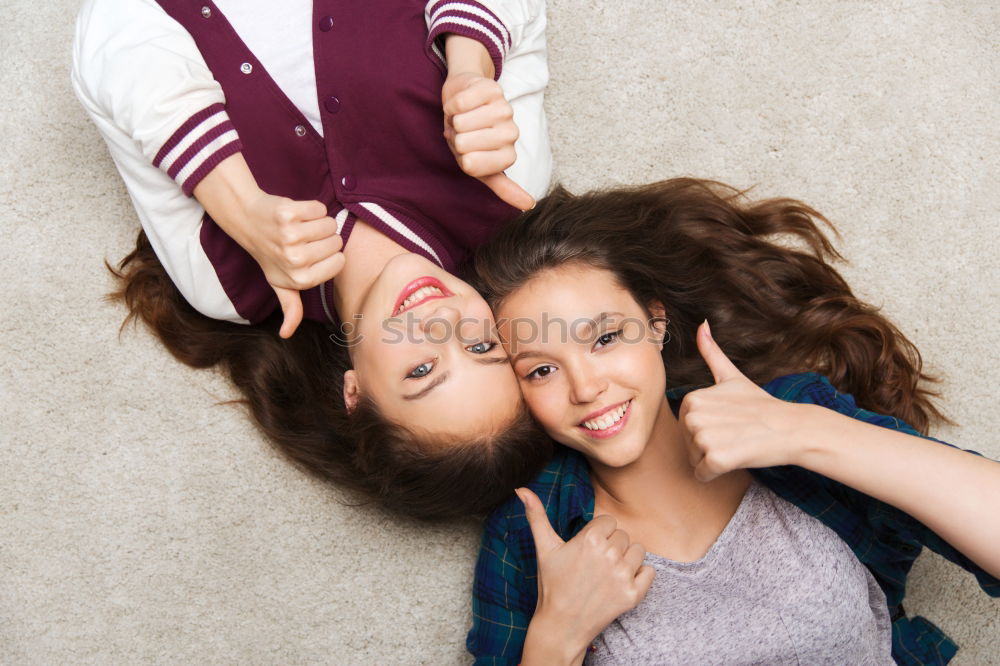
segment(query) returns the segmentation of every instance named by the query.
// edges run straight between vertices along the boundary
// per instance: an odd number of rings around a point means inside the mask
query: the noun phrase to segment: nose
[[[441,305],[433,310],[427,317],[420,322],[421,329],[426,337],[430,342],[441,343],[457,335],[456,326],[461,316],[459,310],[449,305]]]
[[[584,365],[578,365],[567,369],[570,389],[569,397],[572,404],[586,404],[594,402],[608,387],[607,379]]]

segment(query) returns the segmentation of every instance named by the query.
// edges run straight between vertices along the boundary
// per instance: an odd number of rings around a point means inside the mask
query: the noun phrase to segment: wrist
[[[449,76],[461,74],[472,74],[490,79],[495,79],[495,69],[493,61],[485,46],[475,39],[455,34],[448,34],[445,38],[445,57],[447,64]]]
[[[590,644],[590,640],[583,640],[573,635],[559,619],[543,612],[536,611],[529,625],[522,655],[521,666],[548,665],[573,665],[580,664]]]
[[[829,457],[834,451],[830,445],[831,441],[842,439],[835,436],[838,426],[840,414],[819,405],[809,404],[791,404],[792,409],[789,414],[788,423],[790,427],[789,434],[791,445],[789,463],[812,470],[822,468],[824,459]]]

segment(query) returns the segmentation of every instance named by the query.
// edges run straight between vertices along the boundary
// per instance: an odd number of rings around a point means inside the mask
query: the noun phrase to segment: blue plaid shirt
[[[923,617],[906,618],[902,608],[907,573],[925,545],[973,574],[989,596],[1000,597],[1000,581],[981,569],[922,523],[894,507],[837,482],[795,465],[750,470],[758,481],[833,529],[852,549],[861,562],[868,567],[884,591],[892,619],[892,655],[898,664],[947,664],[959,649],[939,628]],[[475,664],[518,664],[528,626],[537,602],[537,571],[533,539],[520,501],[514,496],[490,514],[485,526],[475,573],[472,628],[467,639],[467,648],[476,658]],[[576,452],[563,447],[529,486],[542,500],[555,531],[566,541],[578,533],[593,517],[594,495],[586,460]],[[852,396],[837,392],[825,377],[812,372],[781,377],[762,386],[767,392],[786,401],[821,405],[865,422],[920,436],[918,432],[900,420],[858,408]],[[675,412],[685,391],[677,390],[667,394]]]

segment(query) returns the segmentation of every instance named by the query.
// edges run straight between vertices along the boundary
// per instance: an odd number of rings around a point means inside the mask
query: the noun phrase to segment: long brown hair
[[[343,374],[351,366],[346,347],[338,344],[335,329],[313,321],[303,321],[295,335],[285,340],[277,335],[281,321],[275,316],[259,325],[249,326],[209,319],[187,304],[159,262],[145,234],[140,232],[135,249],[111,270],[119,282],[119,289],[110,296],[123,302],[130,311],[122,327],[132,321],[143,321],[178,360],[195,368],[218,367],[234,382],[257,425],[285,456],[304,470],[356,492],[363,500],[411,517],[435,520],[484,515],[516,486],[526,483],[551,453],[552,443],[534,424],[523,405],[514,422],[495,432],[465,441],[423,441],[405,428],[382,417],[376,405],[365,399],[349,414],[343,400]]]
[[[611,271],[640,304],[663,303],[667,309],[669,343],[664,348],[668,387],[710,385],[712,377],[696,348],[695,335],[698,324],[707,318],[722,349],[749,378],[760,383],[791,372],[814,371],[826,375],[838,390],[853,394],[860,407],[898,417],[924,433],[932,420],[944,418],[932,402],[919,351],[878,309],[859,300],[830,262],[841,258],[819,225],[832,226],[821,214],[799,201],[783,198],[751,202],[738,190],[719,183],[685,178],[576,196],[559,187],[476,253],[474,282],[494,308],[539,271],[576,261]]]

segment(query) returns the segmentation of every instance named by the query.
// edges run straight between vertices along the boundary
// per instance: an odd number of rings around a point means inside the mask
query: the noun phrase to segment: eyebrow
[[[404,400],[417,400],[423,398],[431,391],[448,379],[450,373],[445,371],[421,390],[412,394],[402,396]],[[491,357],[473,359],[478,363],[482,365],[510,365],[506,356],[493,356]]]
[[[599,325],[612,316],[616,316],[625,317],[624,313],[620,312],[602,312],[586,324],[588,332],[592,333]],[[510,359],[510,363],[514,364],[523,359],[545,356],[544,352],[528,350],[517,354]]]
[[[612,316],[616,316],[625,317],[624,313],[618,312],[601,312],[598,316],[589,323],[588,327],[591,332],[599,326],[599,325]]]
[[[526,352],[521,352],[515,355],[510,361],[511,364],[514,364],[523,359],[530,358],[540,357],[544,356],[543,352],[537,351],[524,351]]]

